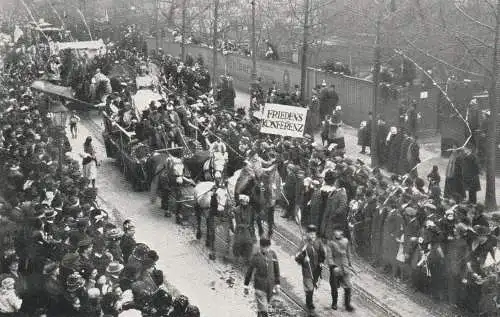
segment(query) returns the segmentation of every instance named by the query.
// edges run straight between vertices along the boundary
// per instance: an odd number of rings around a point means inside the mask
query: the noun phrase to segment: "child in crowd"
[[[77,126],[80,120],[80,117],[77,115],[75,110],[73,110],[70,119],[70,129],[73,140],[77,138],[78,127]]]

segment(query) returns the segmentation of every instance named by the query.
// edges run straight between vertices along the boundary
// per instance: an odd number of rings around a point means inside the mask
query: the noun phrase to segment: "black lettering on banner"
[[[298,132],[303,132],[304,126],[303,124],[291,123],[292,122],[283,121],[279,121],[263,120],[261,124],[262,124],[263,127],[268,128],[283,130],[293,131]]]

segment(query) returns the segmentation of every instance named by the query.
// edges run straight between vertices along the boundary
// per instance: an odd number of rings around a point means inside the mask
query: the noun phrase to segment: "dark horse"
[[[273,233],[274,221],[274,212],[277,199],[281,193],[281,178],[277,170],[277,165],[273,165],[267,168],[256,168],[250,165],[246,165],[241,171],[239,176],[237,179],[234,191],[235,200],[237,201],[240,194],[248,195],[250,198],[250,203],[256,211],[256,219],[258,227],[259,237],[264,235],[263,220],[267,221],[268,227],[267,237],[271,237]]]
[[[161,208],[165,210],[165,216],[170,216],[169,203],[170,193],[173,192],[176,202],[181,200],[181,186],[190,181],[184,175],[184,165],[181,159],[167,153],[161,153],[155,152],[150,158],[148,162],[151,184],[151,203],[155,202],[158,191],[160,192],[161,202]],[[184,217],[180,212],[180,204],[176,203],[174,209],[176,216],[176,220],[178,223],[182,222]]]

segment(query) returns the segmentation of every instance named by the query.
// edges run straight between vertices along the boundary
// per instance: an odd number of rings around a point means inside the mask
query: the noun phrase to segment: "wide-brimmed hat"
[[[133,253],[134,258],[135,258],[140,261],[144,261],[147,256],[147,255],[150,250],[150,249],[146,244],[142,243],[138,243],[134,249],[132,255]]]
[[[72,270],[76,270],[79,268],[80,264],[79,259],[80,261],[80,256],[76,253],[68,253],[64,255],[61,261],[61,265],[67,268],[74,269]]]
[[[113,228],[107,232],[106,237],[109,239],[118,239],[122,237],[123,236],[123,232],[118,228]]]
[[[88,247],[93,244],[93,241],[92,240],[88,238],[83,238],[85,239],[80,240],[77,245],[80,248]]]
[[[426,203],[425,203],[423,207],[426,208],[433,210],[436,210],[437,209],[435,205],[429,202],[428,202]]]
[[[317,232],[317,226],[313,224],[311,224],[307,226],[307,230],[308,234],[310,232]]]
[[[9,276],[4,276],[2,279],[1,283],[3,288],[12,288],[15,284],[15,279]]]
[[[44,214],[45,218],[50,219],[52,219],[56,217],[58,213],[55,209],[46,209]]]
[[[473,230],[477,235],[482,236],[486,236],[490,234],[491,232],[491,228],[490,230],[489,226],[475,225],[473,228]]]
[[[240,194],[238,197],[238,199],[242,202],[246,202],[248,203],[250,199],[248,195]]]
[[[43,274],[45,275],[49,275],[51,274],[59,268],[59,266],[58,264],[54,262],[49,262],[51,263],[46,264],[43,269]]]
[[[79,289],[83,287],[85,284],[85,279],[78,274],[79,273],[74,273],[69,276],[68,277],[66,283],[66,288],[68,292],[74,292]]]
[[[112,261],[114,262],[110,262],[107,267],[106,270],[107,273],[117,275],[115,274],[120,274],[124,268],[124,266],[120,263],[116,261]]]
[[[404,209],[404,213],[409,216],[415,216],[417,214],[417,210],[416,209],[411,207],[408,207]]]

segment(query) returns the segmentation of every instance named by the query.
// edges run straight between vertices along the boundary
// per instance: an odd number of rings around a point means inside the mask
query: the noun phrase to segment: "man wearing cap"
[[[326,257],[325,252],[320,240],[316,238],[317,228],[314,224],[307,227],[307,233],[302,247],[295,257],[296,262],[302,267],[303,284],[306,298],[306,306],[311,311],[315,309],[313,302],[314,289],[318,287],[318,281],[321,276],[322,267]]]
[[[260,239],[260,248],[259,252],[255,253],[250,261],[250,264],[246,273],[244,283],[244,291],[246,296],[249,291],[248,287],[253,275],[254,277],[254,283],[255,295],[257,306],[257,317],[268,317],[268,306],[273,293],[278,293],[280,289],[280,276],[279,265],[276,253],[270,249],[271,240],[264,238]]]
[[[332,309],[337,311],[338,289],[341,284],[344,286],[344,304],[347,311],[350,312],[354,310],[351,304],[352,287],[351,278],[352,272],[350,244],[348,239],[344,235],[344,225],[335,225],[333,229],[334,238],[327,242],[328,263],[330,268],[330,283],[332,299]]]

